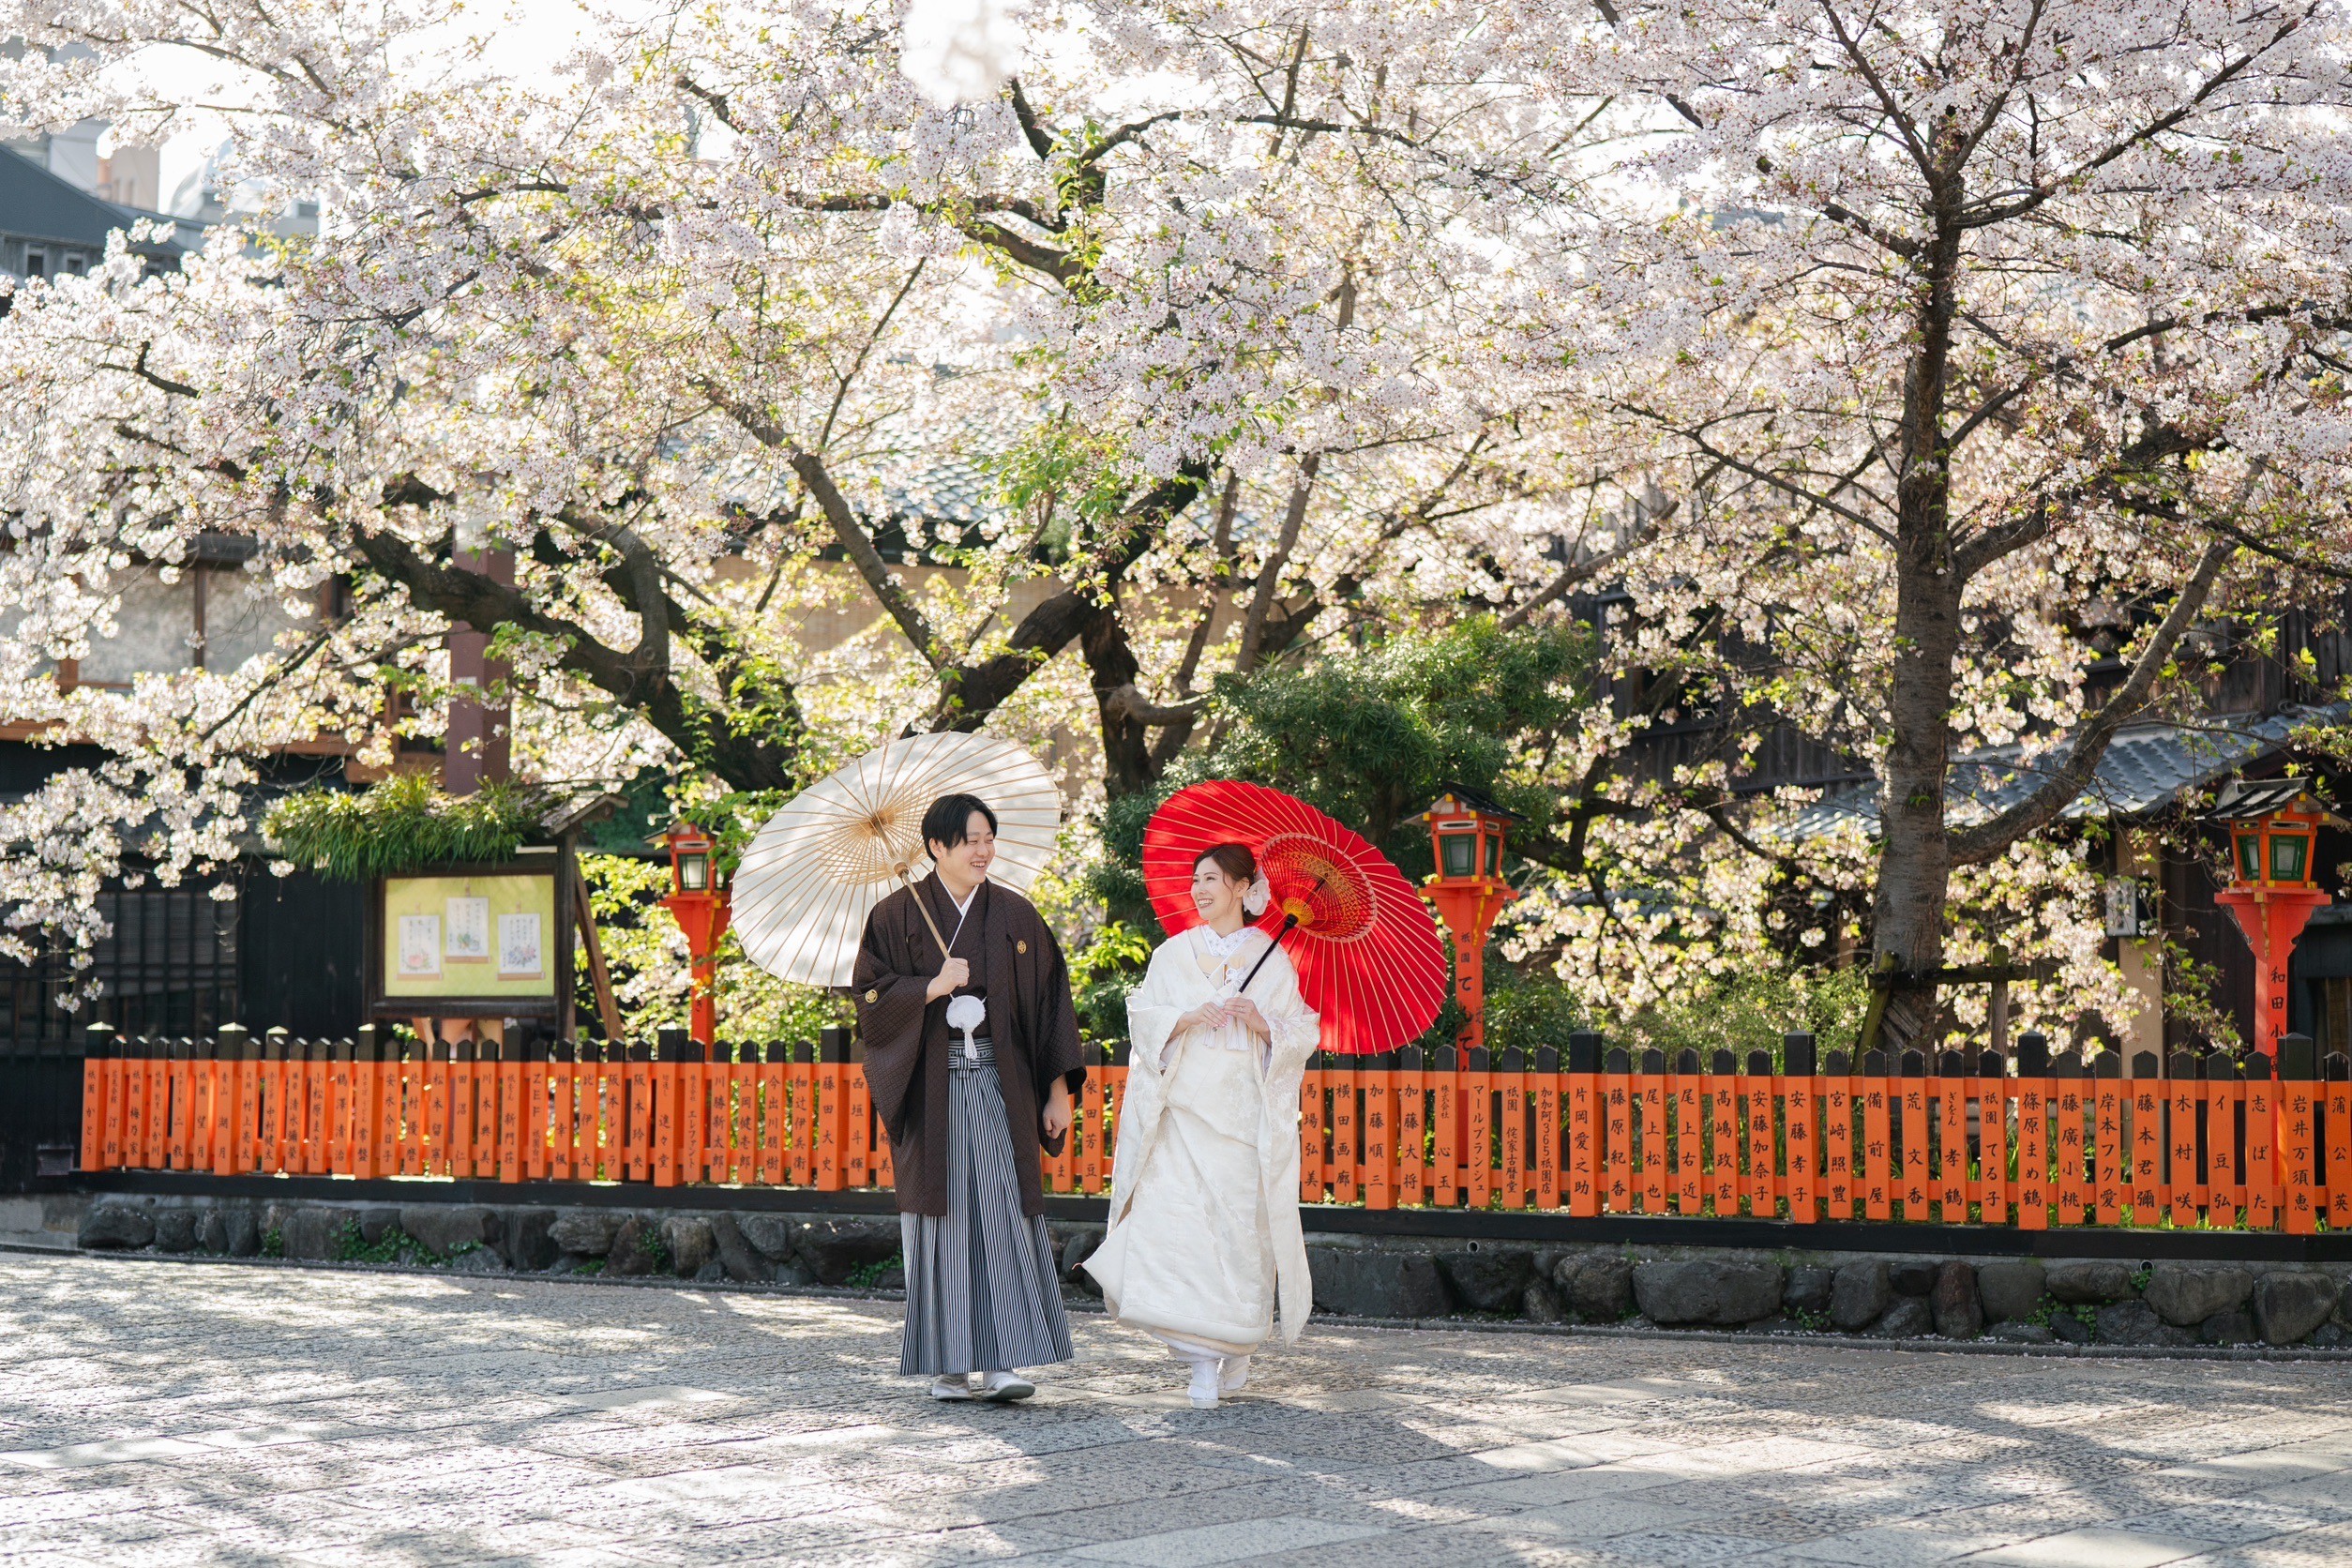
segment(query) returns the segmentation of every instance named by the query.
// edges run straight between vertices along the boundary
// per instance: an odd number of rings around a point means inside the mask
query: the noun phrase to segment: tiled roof
[[[2342,720],[2352,709],[2335,704],[2323,707],[2289,707],[2261,718],[2216,721],[2205,727],[2159,722],[2127,727],[2117,733],[2099,763],[2091,784],[2060,812],[2068,820],[2139,816],[2163,808],[2187,791],[2209,783],[2284,745],[2294,729],[2314,721]],[[1947,781],[1946,801],[1955,824],[1981,821],[2026,799],[2068,759],[2069,748],[2060,746],[2024,764],[2021,746],[2010,746],[1971,753],[1955,760]],[[1875,782],[1840,786],[1798,814],[1788,832],[1796,839],[1823,837],[1853,822],[1872,832],[1878,819],[1878,787]]]
[[[155,216],[102,200],[14,151],[0,146],[0,232],[22,238],[83,246],[94,252],[102,251],[112,232],[128,228],[138,219]],[[143,243],[137,248],[142,254],[174,255],[180,247],[170,240],[160,244]]]

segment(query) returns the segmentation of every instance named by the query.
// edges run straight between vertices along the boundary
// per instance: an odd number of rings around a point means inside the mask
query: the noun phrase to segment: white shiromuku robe
[[[1273,1335],[1277,1306],[1284,1343],[1294,1343],[1310,1312],[1311,1286],[1297,1204],[1300,1090],[1304,1066],[1319,1041],[1319,1019],[1304,1003],[1287,953],[1273,952],[1246,991],[1270,1026],[1271,1039],[1260,1045],[1237,1022],[1171,1035],[1178,1018],[1204,1003],[1230,997],[1272,940],[1253,927],[1224,959],[1210,952],[1205,925],[1173,937],[1154,951],[1142,985],[1128,999],[1132,1052],[1118,1120],[1113,1191],[1106,1236],[1081,1265],[1100,1283],[1112,1318],[1187,1346],[1236,1356],[1250,1353]]]

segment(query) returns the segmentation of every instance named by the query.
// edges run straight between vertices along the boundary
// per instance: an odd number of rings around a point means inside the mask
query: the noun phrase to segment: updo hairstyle
[[[1224,843],[1208,848],[1196,856],[1193,868],[1196,875],[1202,862],[1214,862],[1234,884],[1246,889],[1258,875],[1258,867],[1250,849],[1236,843]]]

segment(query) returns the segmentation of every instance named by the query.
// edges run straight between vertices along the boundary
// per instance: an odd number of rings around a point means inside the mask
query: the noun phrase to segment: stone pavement
[[[2352,1370],[2342,1363],[2106,1362],[1832,1347],[1319,1327],[1225,1409],[1191,1410],[1174,1361],[1093,1315],[1077,1318],[1080,1361],[1051,1372],[1028,1408],[934,1405],[895,1374],[897,1308],[890,1304],[666,1288],[0,1254],[0,1564],[850,1563],[1209,1564],[1755,1563],[2339,1564],[2352,1562]]]

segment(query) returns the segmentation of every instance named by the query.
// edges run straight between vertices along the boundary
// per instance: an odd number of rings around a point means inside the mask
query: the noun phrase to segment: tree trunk
[[[1142,792],[1160,774],[1151,750],[1149,727],[1131,713],[1118,698],[1123,689],[1134,686],[1141,668],[1129,641],[1114,597],[1099,605],[1081,631],[1080,643],[1096,700],[1105,763],[1104,780],[1108,795],[1113,799]]]
[[[1945,799],[1950,746],[1950,721],[1964,583],[1954,560],[1949,516],[1950,477],[1944,434],[1944,405],[1960,234],[1949,228],[1938,234],[1924,256],[1918,346],[1907,368],[1897,500],[1895,647],[1890,686],[1890,739],[1884,764],[1881,854],[1873,904],[1873,950],[1876,968],[1918,971],[1940,964],[1952,860]],[[1898,1049],[1927,1026],[1936,1007],[1933,983],[1921,987],[1898,987],[1890,998],[1880,1043]]]

